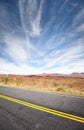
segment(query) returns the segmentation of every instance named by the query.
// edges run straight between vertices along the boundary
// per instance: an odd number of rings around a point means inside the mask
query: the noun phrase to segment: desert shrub
[[[65,91],[64,88],[60,87],[59,87],[55,90],[58,92],[64,92]]]

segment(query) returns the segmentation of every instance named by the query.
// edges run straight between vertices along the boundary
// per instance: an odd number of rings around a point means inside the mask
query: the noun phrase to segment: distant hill
[[[66,77],[64,78],[71,77],[75,77],[76,79],[76,77],[80,78],[84,78],[84,73],[79,73],[75,72],[75,73],[68,74],[64,74],[54,73],[49,74],[45,73],[36,75],[31,75],[33,76],[37,76],[50,77],[60,77],[58,78],[62,77],[60,78],[64,77],[62,78]]]
[[[83,77],[84,79],[84,73],[73,73],[69,75],[72,77]]]
[[[21,77],[19,76],[23,77],[21,76],[26,77],[52,77],[56,78],[54,77],[62,78],[66,78],[70,77],[74,78],[72,77],[77,78],[84,78],[84,73],[80,73],[77,72],[69,74],[65,74],[53,73],[49,73],[37,74],[33,75],[35,74],[31,75],[20,75],[16,74],[18,75],[13,74],[9,74],[6,76],[10,75],[12,77],[16,77],[14,76],[18,77],[17,76]],[[0,74],[1,75],[5,76],[7,74]]]

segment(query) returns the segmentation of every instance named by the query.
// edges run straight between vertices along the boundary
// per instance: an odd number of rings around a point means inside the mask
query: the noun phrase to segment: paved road
[[[84,124],[62,117],[54,115],[41,111],[24,106],[7,100],[2,98],[0,98],[0,130],[38,130],[84,130]],[[15,98],[32,103],[43,106],[49,108],[72,114],[82,117],[84,117],[84,98],[71,96],[67,96],[58,94],[54,94],[50,93],[40,92],[28,90],[19,89],[15,88],[5,87],[0,86],[0,93]]]

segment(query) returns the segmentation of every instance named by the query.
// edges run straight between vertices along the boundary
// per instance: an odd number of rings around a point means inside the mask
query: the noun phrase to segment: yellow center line
[[[45,112],[50,113],[48,114],[52,114],[58,116],[59,116],[70,119],[71,120],[73,120],[79,122],[84,123],[84,118],[82,117],[77,116],[70,114],[62,112],[48,108],[41,106],[37,105],[24,101],[14,98],[1,94],[0,93],[0,98],[1,98],[14,102],[28,107],[39,110]]]

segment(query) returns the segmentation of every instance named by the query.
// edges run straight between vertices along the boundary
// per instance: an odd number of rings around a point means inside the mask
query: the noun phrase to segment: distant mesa
[[[9,75],[12,77],[14,76],[18,77],[17,76],[30,77],[51,77],[56,78],[54,77],[59,78],[66,78],[70,77],[74,78],[72,77],[77,78],[84,78],[84,73],[83,72],[79,73],[77,72],[75,72],[70,74],[66,74],[52,73],[46,73],[40,74],[26,75],[22,75],[16,74],[18,75],[12,74],[8,74]],[[6,76],[7,74],[1,74],[0,75],[2,75]]]

